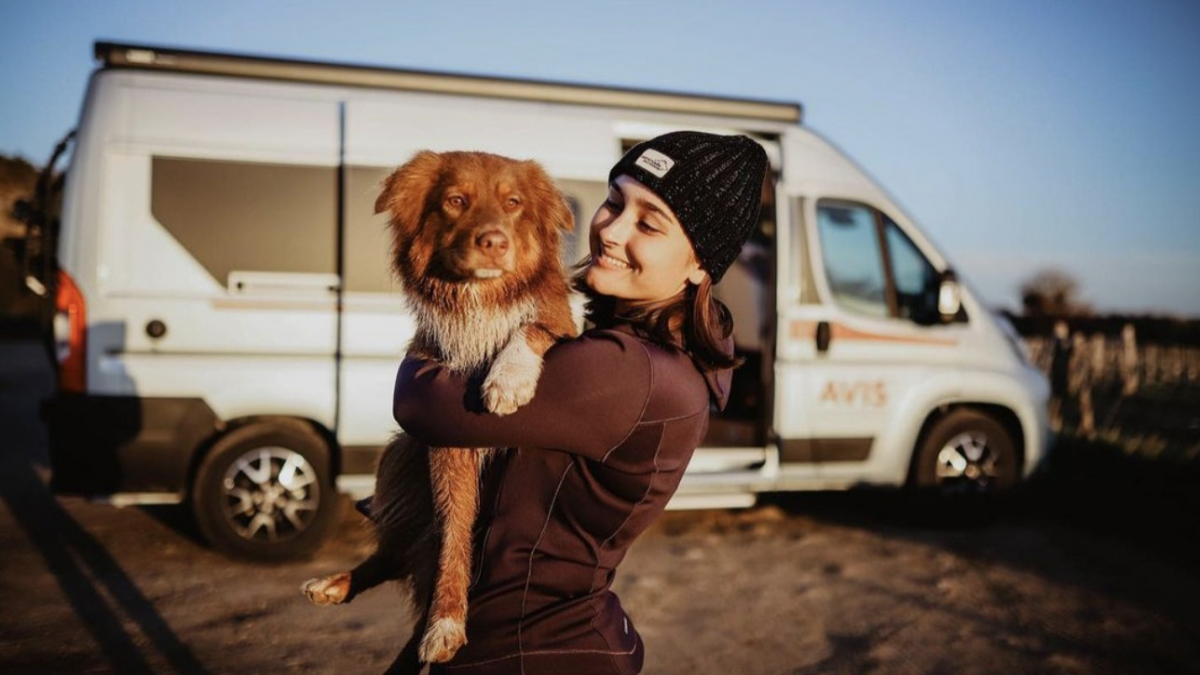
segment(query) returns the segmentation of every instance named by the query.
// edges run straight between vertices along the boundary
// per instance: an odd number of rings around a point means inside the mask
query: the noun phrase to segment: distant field
[[[1126,344],[1119,340],[1095,336],[1090,338],[1076,337],[1071,353],[1067,393],[1062,397],[1059,432],[1062,437],[1100,442],[1116,448],[1129,455],[1170,461],[1193,462],[1200,460],[1200,347]],[[1028,338],[1027,342],[1034,362],[1049,373],[1052,348],[1051,340],[1044,338]]]

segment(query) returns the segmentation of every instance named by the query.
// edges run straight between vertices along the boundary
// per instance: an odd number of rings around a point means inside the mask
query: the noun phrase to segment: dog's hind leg
[[[303,583],[300,590],[314,605],[335,605],[350,602],[353,572],[343,572],[325,577],[310,579]]]
[[[359,594],[389,580],[397,578],[396,565],[389,557],[375,553],[351,571],[308,580],[302,585],[301,590],[312,603],[319,605],[332,605],[349,603]]]
[[[472,530],[478,512],[479,480],[483,451],[463,449],[435,449],[430,454],[430,472],[436,509],[442,528],[442,543],[428,619],[420,647],[420,657],[423,662],[438,663],[449,661],[466,640],[467,597],[471,571],[472,545]]]
[[[433,506],[430,490],[430,471],[427,447],[407,435],[397,434],[382,451],[376,479],[377,492],[367,505],[362,502],[356,505],[374,524],[378,541],[376,551],[352,571],[306,581],[300,588],[313,604],[324,605],[343,604],[349,602],[358,594],[389,580],[407,578],[412,572],[412,567],[419,557],[414,553],[435,537]]]

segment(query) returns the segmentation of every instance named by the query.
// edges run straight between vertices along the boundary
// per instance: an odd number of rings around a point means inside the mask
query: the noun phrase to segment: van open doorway
[[[773,358],[775,265],[774,260],[776,226],[774,176],[769,172],[762,189],[761,217],[757,227],[737,258],[714,289],[716,297],[730,309],[734,322],[734,338],[736,354],[745,361],[735,369],[728,404],[723,411],[711,409],[709,430],[702,445],[709,447],[761,447],[766,444],[771,406],[771,379]]]

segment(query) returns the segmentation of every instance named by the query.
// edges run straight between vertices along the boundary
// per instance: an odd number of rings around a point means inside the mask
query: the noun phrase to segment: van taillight
[[[59,270],[54,323],[55,348],[58,365],[58,386],[61,391],[81,393],[86,392],[86,306],[85,299],[73,280],[65,271]]]

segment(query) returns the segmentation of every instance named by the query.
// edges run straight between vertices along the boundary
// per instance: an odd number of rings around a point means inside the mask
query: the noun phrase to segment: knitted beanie
[[[768,163],[767,155],[758,143],[745,136],[729,136],[690,131],[681,131],[664,134],[634,146],[610,171],[609,182],[621,175],[628,175],[648,187],[671,208],[691,242],[699,262],[716,284],[736,258],[759,220],[762,187]]]

